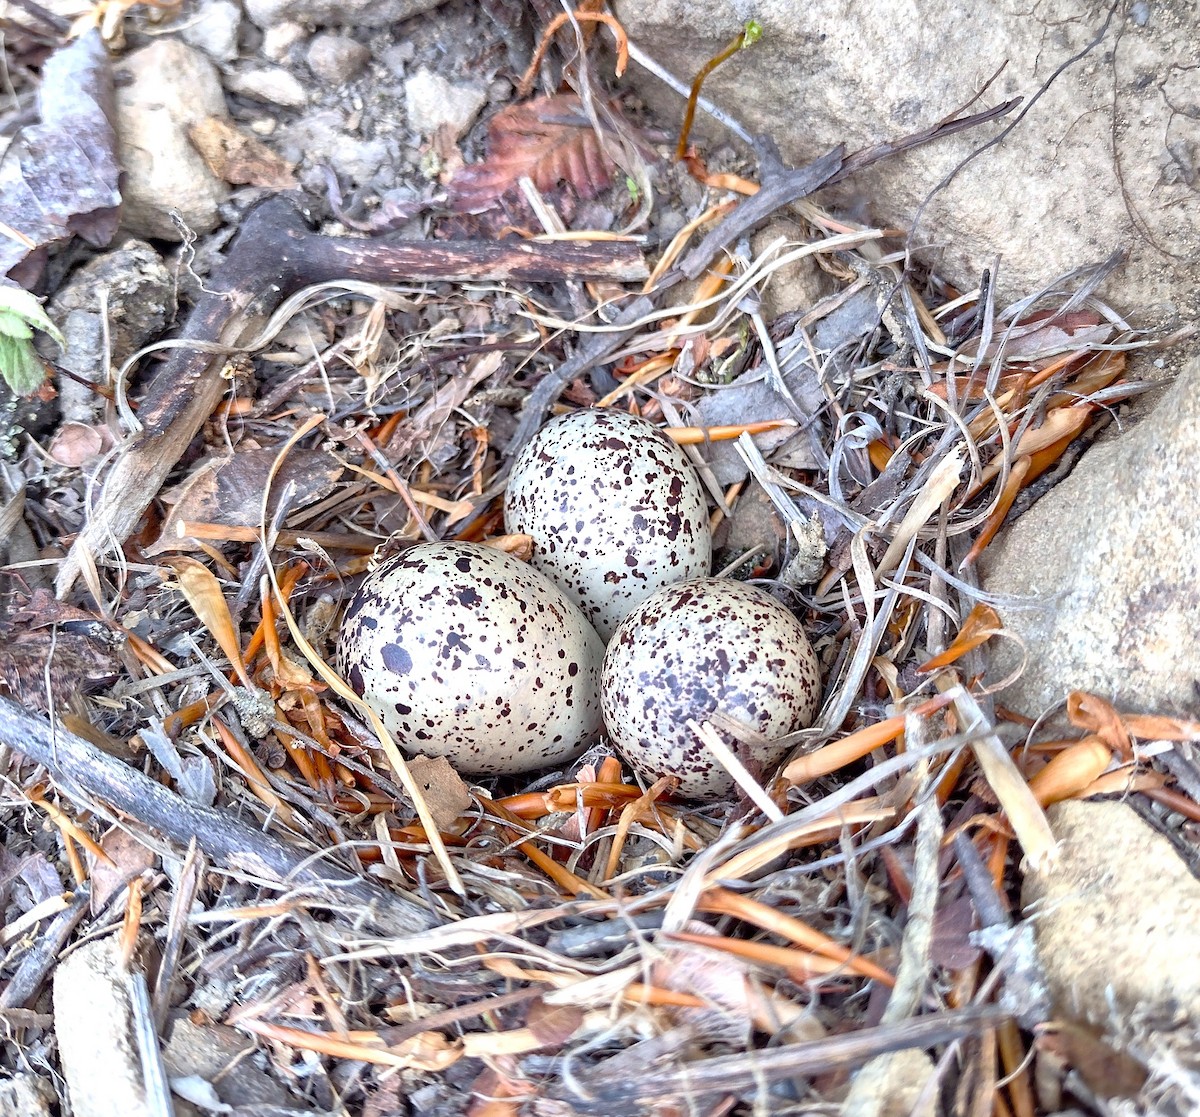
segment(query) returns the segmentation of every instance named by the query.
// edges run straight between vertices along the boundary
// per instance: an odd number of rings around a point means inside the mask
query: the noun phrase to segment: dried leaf
[[[206,566],[196,560],[182,556],[174,556],[166,561],[175,572],[180,590],[197,616],[208,630],[226,656],[244,678],[246,673],[237,636],[230,613],[218,580]]]
[[[0,165],[0,197],[4,197],[4,220],[8,234],[0,237],[0,276],[7,275],[27,288],[37,282],[45,263],[47,246],[77,234],[94,247],[109,243],[117,229],[121,199],[118,187],[120,168],[116,153],[115,110],[109,56],[98,32],[91,31],[53,54],[46,62],[37,100],[41,122],[23,130]]]
[[[414,779],[422,789],[423,796],[433,819],[440,831],[449,831],[471,804],[471,797],[463,781],[445,757],[429,757],[419,756],[409,762],[409,769]]]
[[[92,914],[96,915],[103,910],[113,896],[145,871],[153,869],[157,859],[155,853],[123,829],[114,828],[103,836],[99,844],[110,859],[111,863],[99,858],[90,858],[90,876],[92,884],[90,903]]]
[[[107,427],[101,424],[86,424],[74,421],[63,422],[55,434],[47,451],[51,459],[61,465],[77,469],[112,445],[112,439]]]
[[[525,176],[529,176],[540,191],[549,192],[563,182],[570,184],[581,199],[593,198],[611,182],[615,168],[575,94],[544,96],[505,108],[489,121],[487,160],[461,169],[449,183],[450,205],[458,213],[481,213]]]
[[[190,140],[215,176],[231,184],[246,184],[277,190],[295,189],[298,184],[293,173],[293,167],[255,137],[244,132],[220,117],[209,117],[188,129]]]
[[[191,548],[195,543],[178,535],[178,528],[190,521],[237,527],[259,528],[262,515],[262,496],[277,455],[275,450],[249,450],[225,458],[203,462],[182,484],[161,496],[165,502],[174,505],[165,522],[159,539],[147,553]],[[273,514],[278,496],[289,482],[293,485],[293,510],[298,510],[329,496],[344,469],[331,455],[318,450],[294,450],[281,464],[272,481],[272,501],[267,511],[268,517]]]

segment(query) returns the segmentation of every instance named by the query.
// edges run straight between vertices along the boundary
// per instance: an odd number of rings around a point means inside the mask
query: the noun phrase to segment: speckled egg
[[[532,562],[573,600],[606,641],[627,614],[662,586],[708,574],[711,560],[711,537],[704,494],[696,472],[681,449],[648,421],[616,410],[596,409],[572,412],[548,422],[517,456],[504,497],[506,531],[531,535],[534,549]]]
[[[601,701],[608,735],[630,765],[648,781],[670,773],[680,778],[679,794],[692,799],[718,799],[732,792],[733,780],[687,724],[689,718],[701,724],[717,710],[770,740],[810,725],[819,704],[820,680],[817,659],[800,623],[788,610],[763,590],[727,579],[705,578],[663,588],[634,610],[618,627],[606,651],[601,678]],[[768,774],[786,750],[775,746],[747,746],[718,729],[720,736],[751,771]]]
[[[461,772],[473,774],[521,773],[570,760],[597,737],[601,724],[597,687],[604,646],[586,619],[554,584],[526,564],[498,550],[477,544],[448,542],[416,545],[386,560],[365,581],[346,611],[338,641],[338,666],[344,678],[374,710],[408,753],[447,757]]]

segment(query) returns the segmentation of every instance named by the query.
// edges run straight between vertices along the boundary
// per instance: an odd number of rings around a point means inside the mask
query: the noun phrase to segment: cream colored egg
[[[648,421],[613,409],[587,409],[561,416],[546,424],[520,453],[512,469],[505,497],[506,531],[531,535],[533,542],[532,564],[553,580],[575,602],[606,641],[627,614],[662,586],[708,574],[711,560],[711,539],[706,502],[698,475],[681,449]]]
[[[345,613],[338,644],[339,671],[409,753],[447,757],[461,772],[475,774],[520,773],[570,761],[599,735],[601,724],[597,686],[604,645],[580,611],[547,578],[519,560],[486,545],[453,543],[417,544],[388,559],[366,579]]]
[[[704,578],[662,588],[625,618],[608,644],[601,677],[601,700],[607,734],[626,760],[648,782],[666,774],[679,777],[682,797],[712,800],[731,794],[734,781],[687,722],[703,723],[717,712],[749,728],[746,740],[769,743],[747,745],[720,729],[719,734],[748,768],[768,776],[787,748],[768,742],[811,724],[821,698],[818,661],[799,621],[764,590],[727,579]]]

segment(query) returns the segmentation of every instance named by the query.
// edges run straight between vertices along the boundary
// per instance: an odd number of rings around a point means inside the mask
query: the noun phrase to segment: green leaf
[[[15,395],[27,395],[38,389],[46,378],[46,366],[37,355],[30,340],[10,337],[0,333],[0,374]]]
[[[764,30],[762,25],[757,19],[750,19],[744,25],[742,38],[740,49],[745,49],[760,41]]]
[[[46,378],[46,365],[36,353],[32,341],[34,329],[47,333],[60,347],[65,345],[64,337],[45,312],[40,301],[33,295],[21,288],[0,282],[0,375],[14,394],[25,395],[37,390]]]
[[[22,319],[29,325],[48,334],[61,346],[66,344],[62,334],[46,314],[41,303],[35,296],[21,288],[4,284],[0,286],[0,323],[6,314]]]

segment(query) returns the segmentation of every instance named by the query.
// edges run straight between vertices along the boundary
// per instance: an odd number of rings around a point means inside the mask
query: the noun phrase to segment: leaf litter
[[[325,1109],[336,1093],[353,1112],[380,1112],[378,1098],[425,1098],[433,1112],[542,1113],[819,1112],[844,1096],[849,1072],[894,1049],[933,1049],[947,1090],[973,1084],[1018,1114],[1028,1110],[1030,1038],[1007,1015],[1004,967],[989,968],[971,936],[1014,908],[1014,869],[1054,857],[1042,807],[1061,798],[1130,793],[1199,820],[1196,790],[1138,742],[1198,740],[1196,724],[1120,713],[1094,695],[1074,694],[1055,733],[996,706],[983,682],[989,642],[1005,638],[999,612],[975,582],[973,563],[1023,491],[1090,435],[1096,419],[1145,388],[1125,379],[1127,353],[1163,342],[1132,327],[1094,294],[1115,261],[1100,262],[1008,307],[995,305],[992,284],[959,292],[931,273],[908,272],[897,232],[849,224],[805,197],[794,203],[798,236],[753,255],[736,239],[690,297],[659,282],[730,210],[716,185],[666,250],[642,293],[601,280],[563,290],[504,282],[311,290],[228,367],[249,389],[225,400],[202,432],[208,460],[178,472],[123,549],[91,554],[76,608],[11,583],[0,677],[18,704],[59,714],[63,748],[88,750],[97,774],[68,779],[15,705],[0,705],[0,737],[9,747],[6,782],[55,832],[50,887],[4,888],[9,923],[80,920],[72,890],[93,882],[92,920],[120,918],[164,949],[152,1009],[259,1038],[283,1082]],[[769,587],[805,619],[827,679],[821,715],[778,772],[724,804],[675,803],[669,777],[641,788],[604,747],[536,779],[465,783],[446,761],[404,760],[386,732],[328,667],[340,611],[379,548],[432,537],[499,541],[497,507],[523,402],[594,339],[620,339],[564,385],[570,406],[627,406],[660,424],[710,470],[716,521],[736,521],[757,484],[780,525],[750,555],[724,555],[734,572]],[[525,177],[540,194],[604,199],[616,167],[584,103],[600,86],[514,104],[491,119],[487,157],[451,180],[452,209],[482,215]],[[837,290],[814,306],[770,324],[757,313],[762,291],[795,261],[813,260]],[[103,238],[110,194],[91,183],[97,209],[70,230]],[[0,994],[8,1011],[34,1006],[40,981],[24,978]],[[261,869],[247,876],[228,847],[238,817],[258,833],[237,838]],[[181,856],[195,842],[173,880],[140,850]],[[34,957],[14,942],[3,964],[9,973]],[[60,533],[79,530],[86,512],[59,511]],[[295,1059],[316,1070],[307,1087],[291,1081]],[[16,842],[27,867],[46,862],[41,850]],[[80,464],[50,460],[66,488]],[[197,808],[172,820],[171,799]],[[963,870],[940,853],[952,841]],[[614,325],[618,304],[637,312]]]

